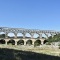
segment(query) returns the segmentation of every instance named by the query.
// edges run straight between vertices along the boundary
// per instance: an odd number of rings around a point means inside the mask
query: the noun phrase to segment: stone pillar
[[[45,34],[47,37],[48,39],[48,34],[46,32]]]
[[[32,41],[32,44],[34,48],[34,41]]]
[[[32,45],[34,48],[34,41],[32,41]]]
[[[21,33],[23,34],[23,38],[25,38],[25,33]]]
[[[34,45],[34,41],[32,41],[32,45]]]
[[[13,33],[15,34],[15,38],[17,38],[17,33]]]
[[[26,41],[24,41],[24,45],[26,45]]]
[[[17,41],[15,41],[15,45],[17,45]]]
[[[33,35],[34,37],[34,33],[30,33],[32,39],[33,37],[34,39]]]
[[[42,33],[40,33],[39,36],[39,38],[42,38]]]
[[[8,33],[6,33],[5,36],[5,38],[8,38]]]
[[[23,34],[23,38],[25,38],[25,34]]]
[[[41,41],[41,45],[43,45],[44,41]]]
[[[7,41],[5,43],[7,46]]]

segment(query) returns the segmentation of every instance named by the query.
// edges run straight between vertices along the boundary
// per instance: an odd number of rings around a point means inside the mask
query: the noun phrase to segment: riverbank
[[[59,50],[58,46],[51,46],[47,45],[46,47],[46,45],[34,47],[35,46],[22,46],[24,45],[20,46],[10,45],[0,45],[0,48],[4,48],[17,50],[27,51],[39,53],[50,55],[55,56],[59,56],[60,58],[60,48]]]

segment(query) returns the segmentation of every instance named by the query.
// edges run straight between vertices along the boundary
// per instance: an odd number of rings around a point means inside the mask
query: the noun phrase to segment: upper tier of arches
[[[59,32],[52,30],[42,30],[34,29],[30,29],[18,28],[12,28],[4,27],[0,27],[0,32],[11,33],[9,32],[18,33],[51,33],[52,35],[52,33],[56,34],[60,33],[60,32]]]

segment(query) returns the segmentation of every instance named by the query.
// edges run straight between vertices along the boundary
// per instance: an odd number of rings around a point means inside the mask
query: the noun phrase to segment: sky
[[[33,29],[48,30],[53,30],[60,31],[60,0],[0,0],[0,27],[7,27],[20,28]]]

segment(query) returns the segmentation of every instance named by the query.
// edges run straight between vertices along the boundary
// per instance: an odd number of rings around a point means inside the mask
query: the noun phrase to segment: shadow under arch
[[[24,40],[19,40],[17,43],[17,45],[24,45]]]
[[[0,44],[5,44],[6,43],[4,39],[1,39],[0,42]]]
[[[41,42],[40,40],[36,40],[34,43],[34,46],[40,46]]]
[[[46,40],[44,40],[43,44],[45,44],[49,41]]]
[[[0,32],[0,38],[5,38],[5,34],[7,33],[3,32]]]
[[[15,45],[15,41],[12,39],[8,41],[7,44],[10,44]]]
[[[32,40],[27,40],[26,45],[32,45]]]

